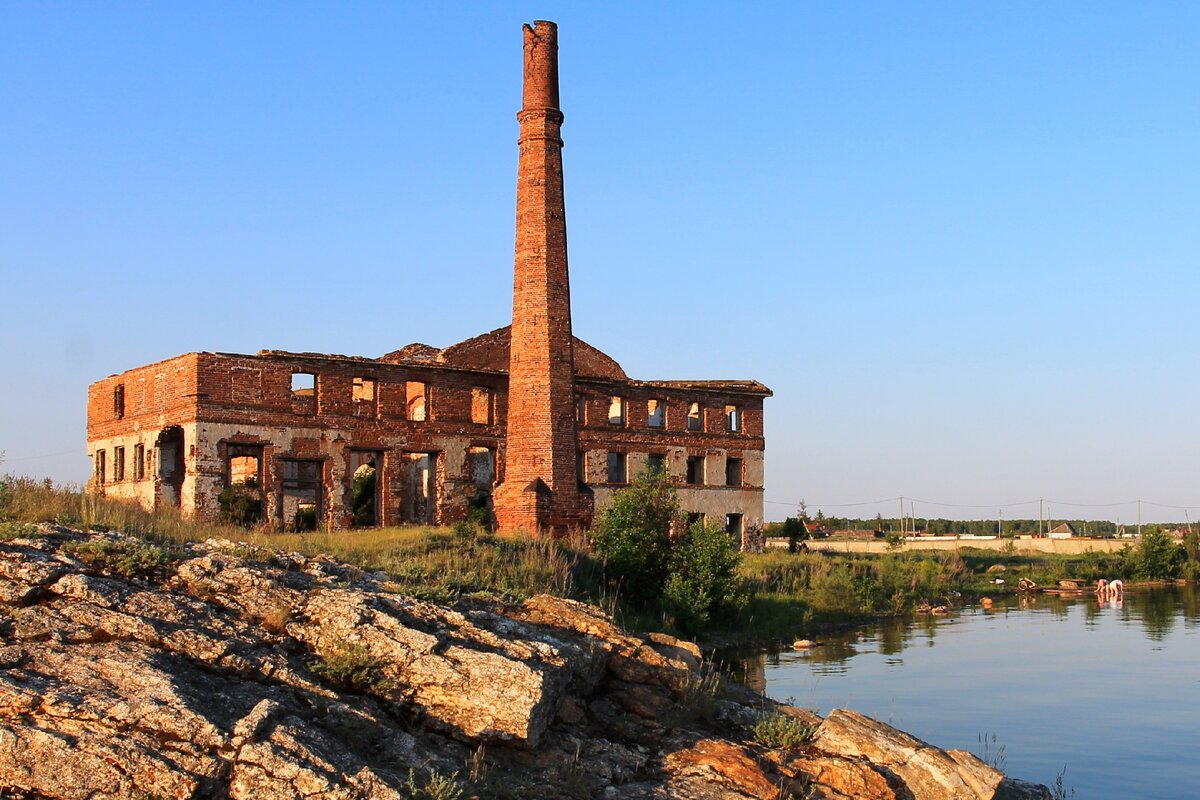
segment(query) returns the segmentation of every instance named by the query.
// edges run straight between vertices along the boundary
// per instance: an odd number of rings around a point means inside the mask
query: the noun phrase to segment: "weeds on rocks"
[[[410,769],[407,788],[413,800],[461,800],[465,792],[457,779],[457,773],[445,776],[436,771],[431,771],[423,781],[418,781],[415,770]]]
[[[796,719],[781,713],[776,712],[763,715],[751,730],[753,739],[764,746],[775,749],[795,749],[811,741],[816,732],[815,727],[807,725]]]
[[[182,551],[170,545],[161,545],[137,539],[108,539],[96,538],[84,542],[67,544],[63,549],[81,560],[91,568],[103,573],[119,575],[129,579],[152,577],[182,559]]]
[[[315,662],[311,666],[312,671],[322,678],[333,684],[352,691],[366,692],[379,687],[384,682],[378,659],[372,656],[363,644],[342,641],[336,643]]]

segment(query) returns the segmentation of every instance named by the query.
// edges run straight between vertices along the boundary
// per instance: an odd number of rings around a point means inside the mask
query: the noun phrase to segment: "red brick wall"
[[[540,21],[524,27],[524,104],[518,115],[520,124],[513,310],[509,369],[506,483],[495,495],[497,521],[502,531],[559,529],[590,524],[590,497],[580,494],[577,481],[577,447],[574,424],[574,372],[560,132],[563,116],[558,107],[557,56],[557,27],[552,23]],[[549,488],[536,503],[522,495],[539,484]]]

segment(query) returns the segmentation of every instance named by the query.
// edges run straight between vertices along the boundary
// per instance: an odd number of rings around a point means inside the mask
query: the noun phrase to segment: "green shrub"
[[[735,540],[717,525],[697,522],[673,544],[669,562],[669,574],[663,592],[663,609],[670,614],[681,629],[692,632],[701,630],[713,616],[723,611],[743,608],[748,600],[748,590],[738,572],[741,560]]]
[[[783,713],[773,712],[762,716],[754,725],[751,732],[755,741],[769,748],[784,749],[794,749],[811,741],[817,729]]]
[[[127,578],[149,577],[155,575],[182,558],[182,551],[175,547],[134,539],[97,539],[70,544],[63,548],[74,555],[90,567],[101,572],[120,575]]]
[[[617,492],[612,501],[601,514],[593,534],[593,543],[596,554],[605,561],[609,574],[621,584],[621,594],[636,604],[644,604],[659,596],[667,580],[671,548],[670,535],[672,527],[681,517],[679,501],[674,488],[661,471],[646,471],[638,475],[630,486]]]
[[[1128,576],[1140,580],[1153,580],[1173,578],[1178,575],[1184,552],[1183,548],[1179,547],[1168,534],[1155,530],[1149,530],[1142,535],[1135,547],[1128,546],[1121,551],[1123,572]]]
[[[262,520],[263,504],[262,493],[255,480],[249,479],[243,482],[225,488],[218,496],[219,513],[221,521],[246,527],[250,527]]]
[[[336,643],[315,662],[311,666],[314,673],[333,684],[352,691],[367,692],[380,686],[383,682],[379,662],[363,644],[341,641]]]

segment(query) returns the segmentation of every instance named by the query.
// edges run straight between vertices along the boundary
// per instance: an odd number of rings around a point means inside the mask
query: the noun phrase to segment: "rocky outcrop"
[[[943,751],[853,712],[835,711],[826,718],[773,703],[712,673],[693,644],[662,635],[631,636],[594,607],[544,595],[513,609],[471,603],[449,608],[394,594],[385,579],[332,561],[214,541],[173,549],[114,534],[88,534],[42,525],[33,536],[0,542],[0,794],[5,797],[342,798],[481,797],[510,798],[914,798],[1047,797],[1046,788],[1007,780],[968,753]],[[763,743],[760,720],[777,719],[792,737]]]

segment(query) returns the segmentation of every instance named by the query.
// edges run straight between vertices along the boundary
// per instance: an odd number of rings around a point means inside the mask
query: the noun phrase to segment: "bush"
[[[670,536],[672,527],[681,517],[679,501],[673,486],[661,471],[639,473],[630,487],[616,493],[610,505],[604,509],[593,533],[593,543],[596,554],[604,560],[609,574],[620,582],[625,597],[636,604],[644,604],[659,596],[666,582],[669,566],[671,545]]]
[[[741,560],[735,540],[717,525],[698,523],[692,525],[686,534],[674,543],[669,561],[669,575],[664,588],[663,601],[664,609],[674,617],[676,623],[681,629],[694,632],[704,627],[711,617],[723,611],[741,609],[748,601],[748,591],[738,572]]]
[[[183,556],[183,552],[175,547],[134,539],[96,539],[70,544],[63,548],[92,568],[103,573],[120,575],[127,578],[151,577],[160,574]]]
[[[225,488],[218,496],[219,513],[221,521],[249,528],[261,520],[263,501],[261,491],[253,479],[248,480]]]
[[[1169,535],[1160,531],[1151,530],[1144,533],[1134,547],[1126,547],[1121,552],[1124,574],[1139,580],[1152,580],[1174,578],[1178,573],[1184,552]]]
[[[379,686],[383,681],[379,668],[379,663],[362,644],[342,641],[337,643],[316,662],[312,664],[313,672],[328,681],[340,687],[354,691],[366,692]]]
[[[796,719],[781,713],[764,714],[752,728],[752,735],[755,741],[769,748],[794,749],[811,741],[816,731],[814,727],[807,725]]]

